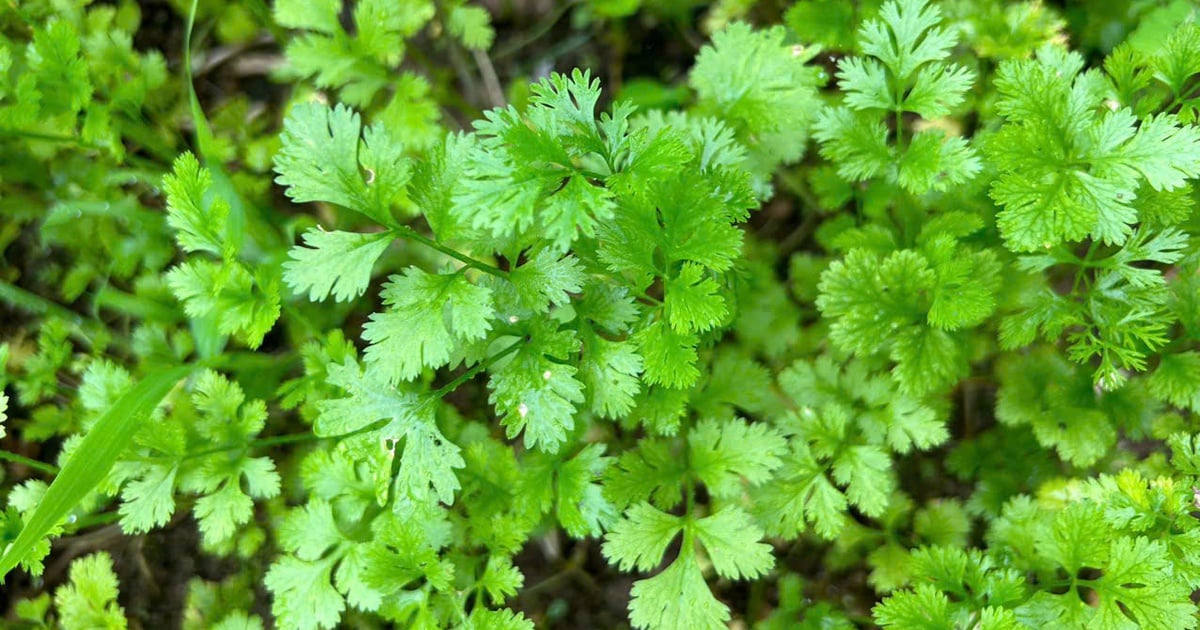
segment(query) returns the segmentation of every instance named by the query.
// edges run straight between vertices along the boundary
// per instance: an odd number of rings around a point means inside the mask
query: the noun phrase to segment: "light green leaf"
[[[315,228],[307,231],[303,236],[304,246],[293,247],[289,252],[290,260],[283,264],[283,280],[297,293],[308,292],[308,300],[317,301],[324,300],[332,293],[337,302],[349,301],[362,295],[370,284],[372,268],[375,262],[392,241],[391,233],[387,232],[364,234],[338,231],[330,232]]]

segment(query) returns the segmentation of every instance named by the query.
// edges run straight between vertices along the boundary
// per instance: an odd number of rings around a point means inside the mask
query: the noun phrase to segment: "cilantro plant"
[[[580,1],[539,16],[524,4],[442,0],[171,4],[37,0],[0,8],[0,154],[0,273],[0,570],[7,592],[4,627],[54,628],[626,628],[1189,629],[1200,626],[1200,268],[1194,181],[1200,174],[1200,32],[1193,3],[801,0],[795,3]]]

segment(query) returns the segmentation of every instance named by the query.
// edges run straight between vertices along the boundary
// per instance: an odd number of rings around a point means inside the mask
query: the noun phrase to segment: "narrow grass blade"
[[[194,370],[196,366],[183,366],[151,374],[136,384],[113,405],[89,431],[54,480],[15,541],[0,559],[0,580],[9,573],[52,528],[68,514],[86,494],[103,480],[129,441],[175,384]]]

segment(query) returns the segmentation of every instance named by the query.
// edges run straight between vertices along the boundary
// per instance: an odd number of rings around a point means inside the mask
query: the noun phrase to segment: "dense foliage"
[[[404,0],[148,3],[35,0],[0,5],[0,460],[0,561],[7,628],[631,628],[1192,629],[1200,615],[1200,224],[1192,181],[1200,176],[1200,8],[1187,0],[1044,3],[991,0],[804,0],[800,2],[585,0],[566,4]]]

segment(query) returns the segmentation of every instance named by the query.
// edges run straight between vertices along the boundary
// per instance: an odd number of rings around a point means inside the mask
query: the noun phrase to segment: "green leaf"
[[[816,69],[807,63],[818,50],[785,44],[786,30],[779,26],[757,31],[744,23],[734,23],[713,34],[711,45],[702,48],[689,75],[689,84],[697,91],[699,111],[718,117],[734,128],[739,140],[749,147],[761,172],[768,173],[780,162],[790,162],[799,158],[803,151],[809,125],[818,106],[816,89],[820,83]]]
[[[54,599],[61,627],[67,630],[123,630],[128,626],[123,608],[118,603],[118,583],[111,558],[107,553],[101,552],[73,560],[69,573],[69,582],[56,590]]]
[[[642,389],[639,377],[643,370],[643,362],[629,341],[615,342],[596,336],[586,341],[579,369],[579,379],[584,386],[591,410],[601,417],[613,419],[625,417],[634,407],[635,398]]]
[[[314,227],[303,234],[304,246],[293,247],[289,252],[290,260],[283,264],[283,280],[297,293],[308,292],[308,300],[317,301],[324,300],[332,293],[337,302],[349,301],[362,295],[369,285],[374,264],[392,241],[392,233],[363,234],[339,231],[329,232]]]
[[[720,288],[712,276],[706,276],[704,267],[694,263],[687,263],[682,267],[678,276],[667,281],[664,301],[667,318],[674,330],[683,334],[707,331],[717,326],[727,315],[725,300],[719,292]]]
[[[371,428],[363,438],[366,442],[394,451],[389,456],[398,458],[399,464],[395,476],[395,484],[405,495],[419,500],[429,498],[448,504],[454,503],[454,493],[461,486],[453,469],[466,466],[459,447],[444,436],[437,425],[433,405],[425,398],[393,387],[388,379],[373,368],[363,369],[352,359],[328,367],[329,382],[345,391],[349,396],[327,400],[317,403],[319,414],[313,430],[319,436],[336,436]],[[402,443],[402,453],[393,453]]]
[[[309,30],[332,34],[340,30],[339,14],[342,8],[342,2],[338,0],[278,0],[273,6],[275,20],[281,25],[289,28]]]
[[[665,386],[674,389],[684,389],[694,385],[701,375],[696,365],[698,358],[696,348],[698,340],[695,335],[678,333],[671,329],[664,320],[661,319],[635,333],[633,340],[637,345],[644,360],[644,377],[647,383]]]
[[[203,168],[192,154],[184,152],[175,160],[171,174],[164,176],[163,187],[167,197],[167,221],[169,226],[177,232],[176,237],[181,248],[188,252],[207,251],[218,256],[229,257],[234,254],[226,235],[229,205],[221,196],[214,196],[209,204],[205,204],[205,196],[212,184],[211,173]]]
[[[1173,574],[1174,560],[1163,543],[1142,537],[1131,538],[1119,538],[1111,543],[1108,562],[1104,574],[1096,583],[1095,588],[1100,600],[1095,622],[1099,627],[1116,627],[1127,625],[1130,617],[1142,628],[1196,628],[1195,606],[1190,600],[1191,589]]]
[[[451,34],[460,39],[465,47],[476,50],[487,50],[491,45],[495,35],[491,23],[490,15],[485,8],[477,6],[460,6],[452,7],[447,22],[447,27]]]
[[[1129,109],[1101,109],[1107,86],[1096,73],[1080,73],[1084,62],[1079,55],[1048,47],[1039,51],[1037,60],[1005,61],[998,70],[996,84],[1000,97],[996,108],[1007,121],[987,145],[988,156],[1000,173],[991,188],[991,197],[1004,208],[997,216],[997,224],[1010,250],[1031,251],[1088,237],[1112,244],[1124,244],[1139,216],[1132,205],[1141,182],[1158,191],[1181,187],[1187,179],[1200,173],[1200,129],[1181,125],[1173,115],[1152,116],[1140,121]]]
[[[600,95],[599,81],[586,72],[576,70],[569,76],[554,74],[531,87],[530,106],[523,113],[512,107],[485,112],[485,120],[475,123],[477,142],[470,153],[464,179],[456,192],[455,206],[463,216],[469,217],[475,228],[489,231],[499,242],[492,244],[500,251],[511,245],[542,238],[556,253],[564,253],[577,238],[594,236],[599,225],[613,217],[615,208],[612,190],[592,182],[600,175],[584,167],[585,158],[608,157],[596,120],[595,107]]]
[[[682,529],[683,523],[680,518],[659,510],[648,503],[638,503],[629,508],[622,517],[607,533],[602,549],[605,556],[609,561],[616,562],[619,568],[624,571],[635,569],[647,572],[658,567],[669,544]]]
[[[929,120],[948,115],[958,107],[973,84],[974,74],[969,68],[945,62],[957,39],[954,31],[940,26],[942,19],[940,9],[924,0],[892,0],[881,8],[877,18],[865,21],[859,31],[859,48],[864,56],[846,56],[838,61],[839,86],[845,95],[843,106],[827,108],[819,114],[814,135],[822,143],[821,153],[836,164],[839,175],[853,182],[880,177],[917,195],[967,182],[981,170],[981,164],[963,137],[948,137],[941,130],[916,130],[904,147],[905,129],[895,128],[895,146],[890,146],[884,119],[894,116],[900,125],[903,112],[910,112]]]
[[[212,322],[220,333],[226,335],[238,335],[250,348],[257,348],[278,319],[281,307],[277,280],[266,267],[260,267],[257,275],[252,275],[241,263],[219,263],[207,260],[191,259],[173,268],[166,275],[166,282],[177,299],[183,302],[186,314],[195,320]]]
[[[669,441],[654,439],[644,439],[638,442],[637,448],[625,451],[618,460],[617,465],[609,467],[604,486],[605,495],[619,508],[647,501],[662,509],[673,509],[681,499],[679,487],[688,471],[687,463],[673,451]]]
[[[767,534],[791,539],[805,531],[810,523],[819,537],[833,540],[841,531],[846,521],[847,500],[844,494],[830,482],[825,473],[825,468],[817,463],[808,447],[801,442],[792,441],[792,450],[784,460],[783,466],[776,471],[772,482],[752,489],[751,494],[755,500],[755,511]]]
[[[1192,350],[1178,353],[1162,355],[1158,366],[1147,382],[1150,392],[1156,397],[1178,407],[1200,412],[1200,354]]]
[[[730,617],[728,608],[713,596],[696,561],[692,545],[685,543],[681,549],[679,557],[666,569],[655,576],[635,582],[631,590],[630,621],[635,628],[661,630],[723,630]]]
[[[338,622],[345,607],[345,600],[330,583],[335,558],[310,561],[291,556],[284,556],[273,564],[264,579],[264,585],[275,595],[272,610],[281,625],[304,630],[333,628]]]
[[[494,604],[503,604],[506,598],[515,596],[524,582],[524,576],[512,563],[511,559],[505,556],[492,555],[488,559],[484,572],[479,581],[479,585]]]
[[[880,10],[878,19],[865,22],[861,28],[859,45],[863,52],[880,60],[900,80],[907,79],[924,64],[944,59],[955,43],[956,38],[953,32],[940,26],[942,18],[940,10],[936,5],[930,5],[927,0],[894,0],[885,4]]]
[[[81,500],[102,481],[132,437],[176,383],[192,371],[194,366],[181,366],[152,373],[141,380],[126,393],[98,420],[84,437],[67,460],[17,537],[0,558],[0,575],[6,576]]]
[[[614,459],[603,456],[605,448],[603,444],[590,444],[558,468],[558,482],[557,515],[559,522],[567,532],[574,537],[598,536],[618,517],[614,506],[602,495],[602,488],[598,481]]]
[[[521,306],[536,314],[546,312],[552,306],[563,306],[571,300],[570,294],[580,292],[586,278],[578,260],[571,256],[560,257],[549,249],[543,249],[524,264],[511,271],[507,277],[516,291]]]
[[[785,438],[769,425],[761,423],[751,423],[738,419],[721,422],[707,419],[699,422],[688,434],[689,462],[691,470],[702,481],[713,496],[721,498],[731,498],[742,494],[745,485],[759,485],[771,479],[771,471],[780,466],[787,447]]]
[[[879,516],[886,507],[895,483],[891,476],[891,460],[882,450],[871,446],[854,446],[848,448],[833,461],[833,477],[836,482],[846,487],[846,498],[868,516]]]
[[[919,583],[912,591],[903,591],[886,598],[872,610],[874,617],[881,627],[902,630],[957,630],[958,626],[953,622],[949,608],[950,602],[946,595],[931,584]]]
[[[893,252],[881,260],[878,255],[863,249],[852,250],[843,260],[833,262],[822,275],[817,305],[824,315],[832,319],[830,338],[840,347],[865,356],[886,354],[896,365],[893,373],[905,393],[922,394],[950,384],[966,370],[964,350],[959,339],[947,331],[980,323],[994,308],[994,295],[999,283],[999,264],[989,252],[974,252],[954,244],[947,236],[931,241],[924,252],[905,250]]]
[[[26,56],[30,71],[35,80],[36,89],[41,96],[42,112],[47,115],[56,115],[62,113],[75,114],[92,101],[93,88],[89,79],[88,62],[80,56],[80,32],[66,19],[49,19],[42,28],[35,28]]]
[[[122,530],[130,534],[144,533],[166,524],[175,510],[175,487],[178,468],[175,464],[164,464],[156,462],[146,462],[137,473],[137,478],[127,483],[122,492],[124,499],[119,510]]]
[[[492,369],[488,385],[491,392],[489,400],[495,407],[510,439],[524,431],[524,443],[527,448],[537,447],[546,452],[556,452],[566,439],[568,431],[573,428],[577,405],[585,400],[582,383],[576,378],[578,367],[560,362],[579,350],[578,341],[570,331],[557,331],[547,322],[537,324],[528,343],[522,345],[516,353]]]
[[[295,105],[284,124],[281,149],[275,158],[276,182],[286,187],[287,196],[297,203],[320,201],[333,203],[359,212],[384,226],[395,226],[391,207],[402,198],[411,175],[410,160],[404,156],[404,146],[391,138],[382,127],[377,125],[366,128],[360,139],[361,122],[358,114],[340,103],[333,109],[320,103],[308,102]]]
[[[694,523],[696,538],[701,542],[713,564],[713,568],[720,577],[731,579],[761,577],[774,566],[773,547],[760,541],[764,534],[753,522],[749,515],[739,507],[729,506]]]
[[[424,368],[439,368],[449,363],[457,345],[483,339],[491,328],[492,310],[492,291],[486,287],[471,283],[463,273],[429,274],[417,267],[411,267],[402,275],[391,275],[381,294],[388,309],[382,312],[373,313],[363,330],[363,339],[371,344],[365,352],[365,360],[391,383],[415,379]]]

